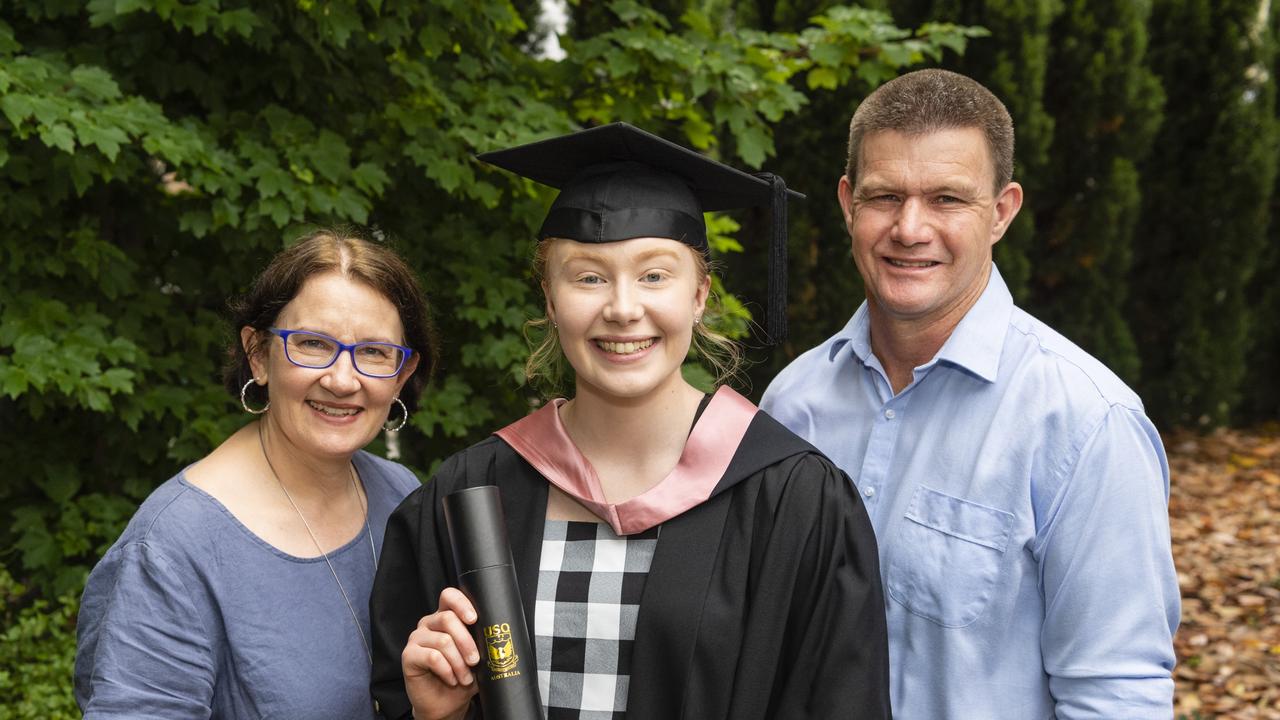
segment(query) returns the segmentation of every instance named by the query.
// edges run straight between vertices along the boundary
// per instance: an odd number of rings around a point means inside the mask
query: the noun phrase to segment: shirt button
[[[896,412],[891,408],[884,411],[884,417],[891,420],[895,418]]]
[[[870,486],[863,488],[862,492],[865,497],[869,499],[874,497],[875,493],[875,489]]]

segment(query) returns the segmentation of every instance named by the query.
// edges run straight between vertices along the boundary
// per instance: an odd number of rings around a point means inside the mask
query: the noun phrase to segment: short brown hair
[[[272,327],[283,308],[297,295],[306,281],[314,276],[334,272],[365,284],[384,295],[397,309],[404,332],[404,343],[419,356],[417,369],[404,386],[401,399],[412,406],[433,373],[438,357],[438,347],[426,297],[414,273],[396,253],[384,244],[355,236],[353,232],[323,229],[303,236],[297,243],[277,254],[257,278],[248,293],[229,301],[229,307],[233,326],[223,376],[225,387],[238,399],[242,387],[253,378],[248,356],[259,346],[246,350],[240,341],[240,329],[247,326],[256,329],[256,343],[269,340],[268,328]],[[266,402],[266,388],[253,383],[247,391],[247,400],[260,405]]]
[[[946,129],[978,128],[985,134],[993,166],[996,193],[1012,180],[1015,135],[1011,117],[1003,103],[981,84],[963,75],[941,69],[925,69],[899,76],[876,89],[859,105],[851,120],[846,171],[849,181],[856,186],[861,143],[866,135],[882,131],[895,131],[910,135],[919,135]]]

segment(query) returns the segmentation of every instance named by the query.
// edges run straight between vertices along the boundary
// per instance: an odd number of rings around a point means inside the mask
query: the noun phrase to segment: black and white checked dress
[[[618,536],[604,523],[549,520],[545,522],[535,609],[534,628],[539,686],[547,720],[621,720],[625,717],[632,651],[641,596],[657,543],[659,526],[630,536]]]

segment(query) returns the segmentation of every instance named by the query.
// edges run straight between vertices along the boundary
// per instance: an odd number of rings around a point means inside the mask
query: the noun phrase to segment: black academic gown
[[[627,720],[761,720],[813,718],[889,718],[888,644],[876,544],[869,520],[849,478],[816,450],[761,411],[752,420],[709,500],[664,522],[642,596],[631,665]],[[526,617],[532,620],[549,482],[500,438],[492,437],[446,460],[430,482],[411,493],[389,519],[371,600],[373,651],[372,692],[387,718],[399,719],[411,712],[401,673],[401,651],[421,617],[436,610],[441,590],[458,582],[440,500],[454,490],[492,483],[500,486]],[[477,699],[469,716],[480,718]]]

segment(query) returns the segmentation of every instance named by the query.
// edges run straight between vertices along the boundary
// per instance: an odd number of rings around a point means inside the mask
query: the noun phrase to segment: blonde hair
[[[530,319],[524,324],[524,335],[532,350],[525,365],[526,381],[537,389],[545,398],[563,394],[565,380],[570,369],[559,342],[558,334],[545,312],[542,317]],[[696,359],[703,364],[713,377],[717,386],[737,376],[742,369],[743,355],[739,343],[711,329],[712,322],[719,314],[720,304],[718,295],[712,289],[708,295],[705,311],[701,320],[693,326],[691,350]],[[550,241],[537,243],[533,259],[533,276],[540,286],[546,286]],[[704,254],[691,249],[694,255],[699,283],[706,282],[712,271],[711,263]]]

